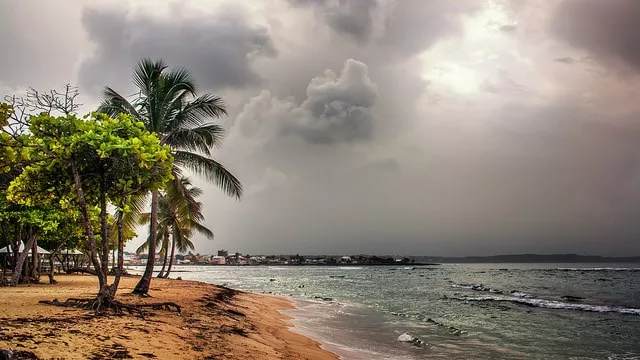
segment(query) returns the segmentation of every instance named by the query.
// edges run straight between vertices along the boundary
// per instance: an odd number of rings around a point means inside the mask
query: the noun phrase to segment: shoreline
[[[150,310],[144,319],[130,315],[96,317],[86,310],[39,304],[39,300],[65,299],[71,297],[92,297],[97,290],[97,279],[89,275],[61,275],[56,276],[58,285],[34,284],[0,288],[0,349],[31,351],[39,358],[80,359],[117,357],[167,359],[183,358],[194,359],[220,358],[229,359],[304,359],[312,360],[339,359],[337,355],[323,348],[320,342],[292,330],[292,316],[282,312],[295,309],[295,302],[285,297],[239,291],[197,281],[153,278],[149,298],[140,298],[130,293],[138,279],[137,275],[122,279],[117,298],[125,303],[146,303],[172,301],[182,306],[182,314],[161,310]]]

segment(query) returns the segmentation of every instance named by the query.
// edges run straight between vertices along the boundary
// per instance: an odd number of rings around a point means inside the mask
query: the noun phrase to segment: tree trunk
[[[118,251],[117,268],[115,272],[115,276],[113,284],[110,286],[110,290],[111,296],[115,297],[123,271],[124,255],[124,239],[123,222],[124,214],[120,213],[117,217],[117,229],[118,247]]]
[[[33,245],[36,239],[36,235],[31,233],[29,230],[29,235],[27,243],[23,251],[24,252],[16,253],[16,264],[12,276],[11,286],[16,286],[20,280],[23,270],[23,266],[28,256],[29,251]]]
[[[39,267],[38,269],[39,261],[39,256],[37,248],[37,239],[33,242],[32,249],[32,258],[31,271],[29,275],[29,279],[36,283],[39,282]]]
[[[164,258],[162,268],[158,275],[157,276],[158,278],[162,278],[167,277],[164,275],[164,271],[166,267],[167,263],[168,253],[169,255],[168,248],[168,233],[165,233],[163,239],[163,246]]]
[[[155,263],[157,233],[158,221],[158,209],[159,191],[152,191],[151,208],[151,212],[150,227],[148,257],[145,272],[137,284],[133,291],[134,294],[144,295],[148,294]]]
[[[71,159],[71,164],[73,176],[81,212],[86,235],[88,239],[88,243],[90,252],[90,257],[96,271],[97,276],[99,280],[100,292],[101,294],[107,287],[106,282],[107,284],[106,274],[101,271],[100,263],[98,259],[96,242],[85,198],[80,177],[75,159]]]
[[[102,249],[102,271],[106,276],[109,272],[109,247],[108,230],[107,205],[106,196],[103,184],[100,184],[100,217],[101,227]]]
[[[59,247],[49,254],[49,266],[50,266],[48,275],[50,284],[56,284],[57,282],[54,277],[54,259],[58,252]]]
[[[17,234],[17,238],[15,243],[14,244],[12,240],[11,248],[12,254],[11,265],[14,270],[16,267],[17,262],[17,258],[19,254],[19,249],[20,245],[22,242],[22,230],[23,230],[21,225],[18,225]]]
[[[175,232],[172,232],[172,241],[171,254],[170,256],[168,268],[166,273],[165,274],[164,278],[168,278],[172,268],[175,252],[176,243]]]

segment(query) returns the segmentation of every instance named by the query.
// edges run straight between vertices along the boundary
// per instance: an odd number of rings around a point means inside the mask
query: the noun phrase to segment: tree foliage
[[[224,129],[210,120],[226,115],[226,108],[221,98],[210,94],[198,95],[194,80],[188,70],[183,68],[169,69],[162,60],[156,61],[144,58],[135,66],[132,80],[140,92],[130,100],[107,86],[104,91],[104,99],[98,111],[114,116],[125,113],[144,124],[147,130],[157,134],[163,144],[170,146],[175,160],[173,174],[177,177],[181,176],[183,169],[188,169],[216,184],[229,195],[238,198],[242,195],[242,187],[239,180],[220,163],[211,158],[211,150],[220,144],[223,137]],[[151,198],[150,227],[148,242],[149,257],[145,271],[133,293],[146,294],[149,288],[155,262],[156,246],[158,235],[158,205],[160,196],[159,192],[153,192]]]
[[[29,151],[47,156],[48,160],[28,165],[21,174],[12,181],[8,191],[8,199],[20,205],[29,206],[58,206],[62,209],[71,212],[75,209],[79,209],[84,225],[84,230],[93,265],[98,275],[101,295],[113,297],[117,286],[109,288],[106,279],[108,268],[108,252],[109,218],[106,206],[111,203],[124,213],[130,211],[131,198],[162,188],[172,177],[171,173],[173,158],[169,147],[161,144],[157,136],[145,130],[144,124],[123,113],[113,119],[105,114],[91,114],[83,119],[70,115],[56,117],[44,113],[30,119]],[[123,227],[118,226],[119,231],[118,240],[124,241]],[[100,242],[102,250],[97,249]]]

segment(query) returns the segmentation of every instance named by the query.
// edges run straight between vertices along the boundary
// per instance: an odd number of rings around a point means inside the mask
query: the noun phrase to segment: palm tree
[[[165,193],[159,198],[158,223],[158,229],[157,238],[163,239],[161,252],[164,256],[163,265],[158,277],[168,277],[171,271],[176,248],[181,252],[186,252],[195,248],[191,241],[194,231],[199,233],[210,239],[213,239],[213,232],[203,225],[204,217],[202,213],[202,203],[196,200],[202,193],[201,189],[192,185],[188,178],[182,177],[171,182],[168,186]],[[150,213],[141,214],[140,221],[144,224],[150,222]],[[149,240],[138,247],[138,253],[147,249]],[[168,260],[168,270],[164,272]],[[169,243],[171,243],[171,248],[169,257]],[[168,240],[171,235],[171,241]]]
[[[208,121],[212,118],[218,118],[226,114],[226,109],[222,99],[211,94],[197,96],[194,82],[189,72],[184,68],[168,70],[163,60],[154,61],[144,58],[134,68],[133,81],[139,91],[131,101],[107,86],[103,91],[104,99],[98,110],[110,115],[126,113],[145,124],[146,129],[157,134],[163,144],[171,146],[174,159],[174,178],[180,178],[183,169],[188,169],[216,184],[229,195],[239,199],[242,193],[242,187],[238,179],[221,164],[210,157],[212,149],[220,144],[224,131],[222,127]],[[142,295],[148,294],[155,261],[158,226],[159,190],[151,193],[150,227],[148,243],[149,255],[145,272],[133,292]]]

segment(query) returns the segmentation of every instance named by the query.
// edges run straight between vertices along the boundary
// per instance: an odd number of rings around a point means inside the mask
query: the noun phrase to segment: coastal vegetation
[[[196,200],[202,193],[201,189],[191,185],[189,178],[183,177],[179,181],[181,186],[169,186],[159,200],[158,221],[158,237],[162,239],[160,255],[163,259],[162,268],[158,274],[158,278],[168,278],[174,263],[176,247],[181,254],[196,249],[191,241],[194,231],[209,239],[213,239],[214,233],[203,224],[204,218],[202,211],[202,203]],[[148,249],[149,241],[147,240],[137,249],[137,253],[141,253]],[[151,213],[145,213],[140,218],[141,223],[145,224],[149,222]],[[175,185],[177,181],[170,184]]]
[[[111,88],[104,88],[104,99],[98,111],[113,116],[124,113],[144,124],[145,128],[159,137],[161,144],[169,147],[174,160],[172,171],[173,179],[167,186],[174,189],[176,194],[188,194],[182,179],[183,170],[189,170],[216,184],[229,195],[238,198],[242,195],[242,187],[240,181],[220,163],[211,158],[211,150],[220,144],[224,130],[220,125],[210,122],[210,118],[217,118],[226,114],[226,108],[222,99],[211,94],[197,95],[197,89],[191,74],[185,69],[168,69],[163,60],[155,61],[144,59],[137,64],[133,74],[133,82],[139,91],[137,95],[129,100]],[[150,228],[147,243],[149,257],[144,273],[133,292],[142,295],[148,293],[154,267],[158,235],[158,215],[161,192],[157,189],[151,192]]]
[[[21,282],[38,282],[41,268],[38,251],[49,252],[50,283],[55,283],[53,258],[63,249],[78,249],[88,255],[89,267],[73,270],[90,273],[97,277],[99,285],[97,296],[91,299],[70,299],[63,303],[56,300],[47,303],[87,307],[101,313],[111,309],[118,313],[126,310],[141,313],[138,308],[115,301],[123,269],[125,243],[134,237],[137,224],[149,223],[149,236],[142,248],[148,251],[147,268],[133,292],[140,295],[148,294],[159,240],[164,265],[159,277],[167,277],[171,271],[175,252],[193,249],[192,236],[197,232],[211,239],[214,233],[205,226],[201,203],[197,199],[203,191],[192,185],[184,172],[189,171],[214,183],[231,196],[238,198],[243,194],[240,181],[211,155],[223,138],[224,129],[210,120],[227,114],[222,99],[211,94],[198,95],[192,76],[186,69],[168,69],[162,60],[142,59],[134,70],[133,81],[140,91],[129,100],[107,86],[104,91],[104,99],[97,111],[79,118],[78,91],[68,84],[63,91],[39,92],[31,88],[25,97],[7,96],[0,107],[0,233],[7,251],[2,255],[2,283],[14,286]],[[149,193],[151,200],[150,212],[145,210]],[[11,271],[11,279],[7,279],[7,270]],[[110,263],[110,251],[114,260]]]

